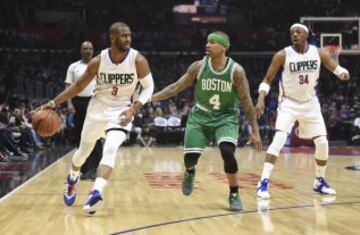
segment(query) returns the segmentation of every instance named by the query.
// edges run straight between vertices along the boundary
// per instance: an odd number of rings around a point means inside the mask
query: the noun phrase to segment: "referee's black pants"
[[[91,97],[81,97],[77,96],[72,99],[72,102],[75,108],[74,121],[74,131],[75,139],[77,147],[79,147],[83,126],[89,101],[90,101]],[[98,139],[94,148],[85,162],[81,168],[81,172],[84,174],[90,170],[94,170],[97,169],[102,157],[102,151],[103,147],[101,139]]]

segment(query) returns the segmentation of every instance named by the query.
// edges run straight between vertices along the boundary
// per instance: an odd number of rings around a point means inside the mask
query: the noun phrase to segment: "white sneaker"
[[[313,190],[321,194],[332,195],[336,195],[336,191],[330,187],[330,186],[323,177],[316,177],[314,181],[314,183]]]
[[[258,199],[269,199],[270,197],[270,195],[268,191],[269,191],[269,179],[266,179],[266,178],[258,182],[257,189],[257,195]]]

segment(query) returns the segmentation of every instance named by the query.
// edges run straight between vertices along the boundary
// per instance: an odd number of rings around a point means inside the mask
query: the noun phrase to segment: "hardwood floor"
[[[63,204],[62,193],[71,155],[70,153],[33,178],[15,191],[0,199],[0,234],[139,234],[277,234],[359,234],[360,218],[360,171],[348,170],[344,168],[353,165],[360,165],[360,160],[358,152],[353,155],[331,155],[327,170],[327,180],[337,191],[337,197],[321,196],[312,192],[314,173],[314,162],[311,149],[288,151],[281,155],[274,170],[270,186],[271,199],[266,201],[257,200],[255,194],[257,182],[261,173],[265,153],[257,154],[250,148],[238,148],[236,154],[239,166],[240,193],[244,206],[244,212],[228,212],[228,188],[223,170],[223,164],[218,148],[207,148],[199,161],[195,183],[195,190],[191,196],[183,196],[180,189],[184,167],[182,147],[156,148],[127,147],[120,149],[114,171],[104,192],[105,207],[92,216],[85,215],[81,210],[93,183],[88,181],[81,181],[78,190],[78,197],[73,207],[67,207]]]

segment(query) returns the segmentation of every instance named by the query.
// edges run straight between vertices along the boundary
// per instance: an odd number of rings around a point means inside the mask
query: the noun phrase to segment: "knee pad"
[[[184,155],[184,159],[185,167],[188,168],[194,167],[196,165],[201,154],[199,153],[187,153]]]
[[[327,136],[321,136],[315,139],[314,138],[315,150],[315,159],[321,160],[325,160],[324,161],[328,159],[328,153],[329,149],[328,145],[328,141],[326,137]]]
[[[287,140],[288,134],[285,132],[281,131],[277,131],[275,134],[274,138],[273,138],[272,142],[267,151],[267,153],[273,155],[277,157],[279,156],[281,150],[285,144],[286,140]]]
[[[126,133],[122,131],[116,130],[112,130],[107,133],[103,149],[103,155],[100,164],[106,165],[112,168],[114,167],[117,154],[118,150],[120,146],[126,139]]]
[[[223,158],[224,164],[224,169],[225,173],[234,174],[238,172],[238,167],[236,159],[234,154],[235,152],[235,146],[233,143],[227,142],[221,142],[219,146],[222,158]]]

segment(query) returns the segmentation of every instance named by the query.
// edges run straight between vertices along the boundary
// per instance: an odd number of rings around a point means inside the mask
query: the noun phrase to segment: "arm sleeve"
[[[138,101],[143,104],[143,105],[149,101],[150,101],[152,95],[154,90],[154,83],[153,78],[150,72],[148,75],[141,79],[139,79],[141,84],[143,88],[143,89],[140,94],[137,100]]]

